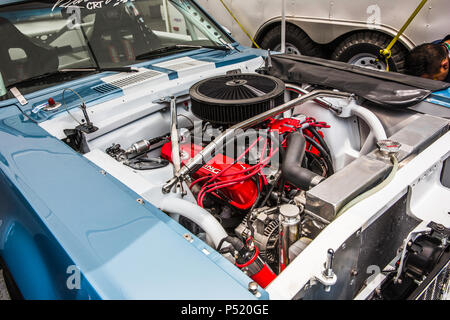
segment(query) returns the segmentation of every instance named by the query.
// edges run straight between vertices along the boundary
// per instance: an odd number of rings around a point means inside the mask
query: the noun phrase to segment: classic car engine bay
[[[193,0],[44,1],[7,0],[0,5],[1,54],[0,79],[0,269],[12,299],[295,299],[381,299],[450,299],[450,121],[450,84],[393,72],[386,72],[306,55],[289,55],[243,46]],[[371,56],[368,65],[379,64]]]
[[[87,131],[85,125],[104,127],[97,121],[99,111],[90,113],[97,117],[91,121],[87,113],[77,130],[67,131],[68,114],[62,123],[57,117],[41,125],[100,167],[104,173],[112,175],[140,195],[139,201],[152,203],[187,229],[186,240],[193,234],[225,257],[260,286],[282,297],[322,297],[330,292],[352,298],[367,286],[366,275],[339,275],[353,263],[340,253],[346,246],[334,251],[333,245],[319,254],[325,267],[305,276],[321,286],[315,286],[308,282],[279,294],[285,284],[294,281],[292,276],[301,269],[302,253],[314,243],[334,241],[330,238],[317,240],[342,214],[392,181],[396,172],[448,131],[448,120],[408,111],[399,112],[364,106],[355,95],[348,93],[286,83],[275,77],[256,73],[242,73],[233,71],[195,81],[189,88],[189,95],[172,93],[152,102],[161,107],[145,116],[123,122],[118,126],[99,133],[95,130]],[[395,207],[396,218],[390,238],[364,243],[363,245],[385,247],[371,260],[363,261],[362,268],[377,264],[382,269],[392,261],[406,236],[423,220],[429,221],[420,209],[409,217],[405,208],[397,209],[397,203],[405,201],[406,195],[385,204],[385,208]],[[357,286],[351,285],[343,290],[341,281],[359,281]],[[352,235],[363,233],[368,227],[359,228]],[[370,225],[378,222],[372,215]],[[65,137],[56,131],[64,129]],[[447,244],[441,252],[449,251]]]

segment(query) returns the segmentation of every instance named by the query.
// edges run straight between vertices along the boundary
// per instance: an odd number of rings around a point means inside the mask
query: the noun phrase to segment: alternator
[[[279,226],[278,209],[276,208],[263,207],[253,211],[246,216],[241,223],[235,230],[236,235],[245,240],[251,235],[250,225],[254,232],[254,238],[255,244],[258,248],[262,259],[269,264],[275,264],[278,260],[278,242]]]

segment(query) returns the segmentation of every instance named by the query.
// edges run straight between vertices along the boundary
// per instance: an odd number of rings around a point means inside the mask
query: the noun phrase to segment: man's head
[[[443,42],[448,42],[449,44],[450,40],[450,34],[446,36],[442,41]]]
[[[447,48],[442,44],[422,44],[413,49],[408,56],[406,60],[406,66],[407,74],[435,80],[443,81],[447,78],[449,71],[449,54]]]

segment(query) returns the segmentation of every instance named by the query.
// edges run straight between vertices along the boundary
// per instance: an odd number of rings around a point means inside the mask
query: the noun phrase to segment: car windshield
[[[70,68],[105,68],[131,65],[142,61],[135,58],[158,49],[174,45],[213,46],[223,46],[231,43],[231,38],[220,30],[192,1],[180,0],[107,0],[101,1],[79,0],[43,0],[23,2],[0,7],[0,73],[6,88],[18,82]],[[28,84],[21,89],[26,93],[35,90],[37,86],[50,85],[42,82]],[[61,77],[61,81],[67,81],[67,76]],[[72,77],[80,76],[79,72]],[[173,52],[178,48],[173,47]]]

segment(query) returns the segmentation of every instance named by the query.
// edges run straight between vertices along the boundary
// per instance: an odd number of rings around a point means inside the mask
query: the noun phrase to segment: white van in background
[[[385,63],[377,60],[380,49],[384,49],[411,15],[421,1],[413,0],[286,0],[286,52],[328,58],[377,69],[385,69]],[[392,56],[389,62],[390,70],[400,72],[404,71],[404,60],[408,51],[419,44],[441,39],[450,33],[450,0],[429,0],[392,49]],[[282,0],[223,0],[243,26],[261,47],[274,50],[281,50],[281,22]],[[220,0],[197,0],[207,11],[213,14],[215,19],[231,31],[232,35],[241,43],[251,46],[250,40],[226,10]]]

